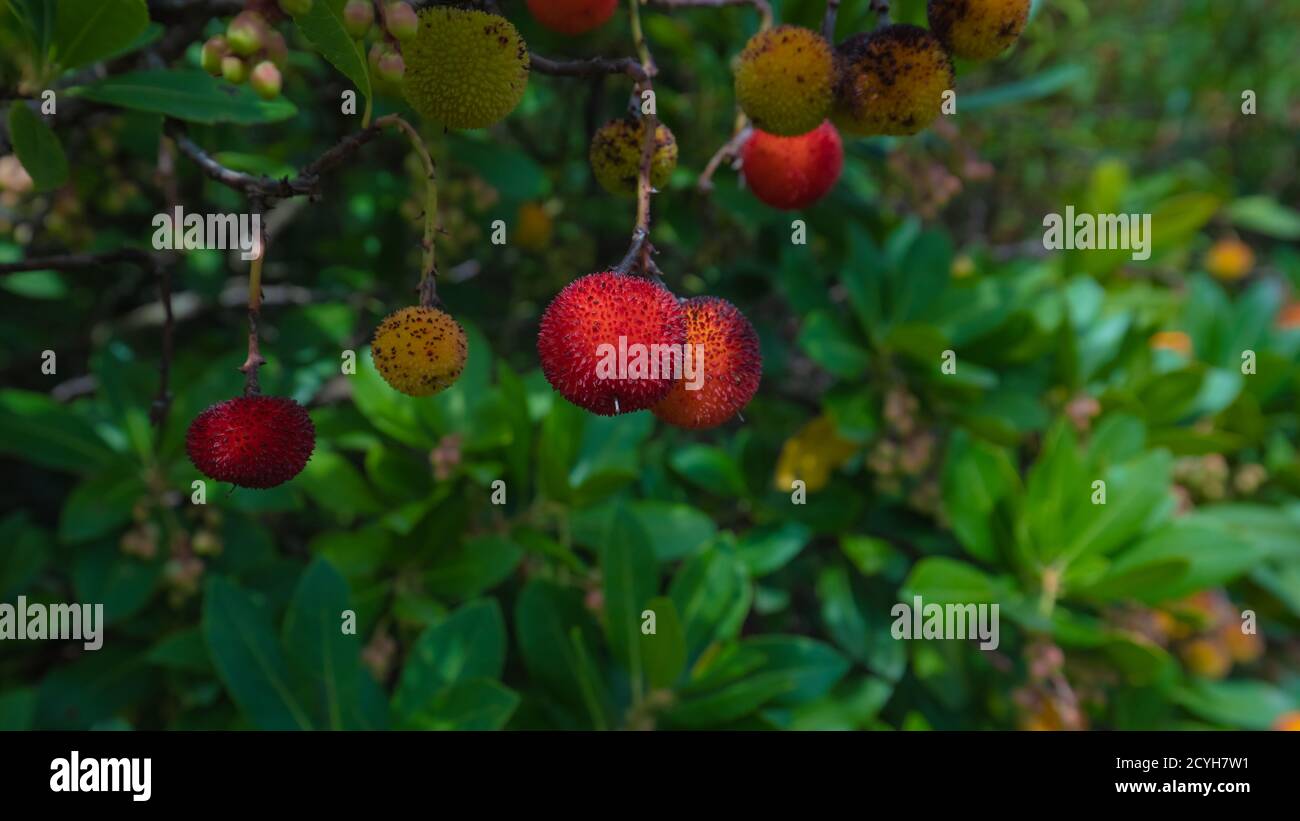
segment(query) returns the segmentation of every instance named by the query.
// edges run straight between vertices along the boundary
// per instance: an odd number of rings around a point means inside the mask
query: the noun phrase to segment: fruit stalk
[[[423,252],[422,269],[418,289],[420,306],[427,308],[436,307],[439,303],[436,288],[436,264],[435,243],[438,230],[438,192],[436,176],[436,165],[415,128],[399,116],[394,114],[381,117],[374,122],[377,127],[394,127],[403,132],[420,158],[426,174],[426,199],[424,211],[424,229],[422,243]]]
[[[637,183],[637,209],[632,238],[632,246],[624,263],[635,263],[643,273],[647,270],[652,247],[649,241],[652,190],[651,173],[659,123],[657,117],[656,108],[652,105],[649,113],[642,108],[641,116],[644,127],[642,151]],[[653,93],[651,77],[655,74],[656,69],[642,30],[639,12],[641,0],[629,0],[630,26],[637,53],[647,78],[637,85],[637,100],[643,100],[645,91]]]
[[[261,355],[258,327],[262,297],[261,278],[263,263],[266,251],[266,236],[263,230],[257,240],[256,255],[250,263],[248,305],[247,313],[249,325],[247,357],[240,369],[245,375],[244,396],[255,396],[260,394],[258,370],[265,360]],[[254,210],[259,213],[263,210],[258,203]]]

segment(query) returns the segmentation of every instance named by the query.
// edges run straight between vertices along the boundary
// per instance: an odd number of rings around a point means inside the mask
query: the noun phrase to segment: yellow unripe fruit
[[[1181,654],[1186,668],[1193,673],[1209,679],[1220,679],[1225,677],[1231,669],[1232,659],[1227,650],[1217,642],[1202,638],[1193,640],[1182,647]]]
[[[410,105],[423,116],[450,128],[463,129],[485,128],[498,122],[514,110],[525,92],[529,76],[530,58],[528,48],[514,26],[505,18],[484,12],[439,6],[421,10],[418,34],[401,45],[404,62],[403,93]]]
[[[589,149],[589,160],[597,180],[604,189],[614,194],[634,194],[636,190],[645,140],[644,120],[623,118],[610,121],[600,128],[594,136]],[[657,189],[665,186],[678,162],[678,148],[673,134],[666,126],[658,124],[655,134],[655,145],[650,172],[650,184]]]
[[[376,330],[372,346],[372,356],[377,369],[388,384],[400,392],[417,397],[431,396],[453,384],[463,371],[467,356],[467,340],[463,329],[449,314],[435,308],[409,307],[397,311],[385,318]]]
[[[757,128],[769,133],[784,136],[797,136],[816,129],[826,119],[832,104],[835,70],[833,51],[825,39],[813,31],[796,26],[784,25],[757,34],[748,42],[738,59],[734,71],[735,91],[738,103]]]
[[[1248,275],[1254,266],[1255,258],[1252,249],[1246,244],[1235,238],[1225,238],[1216,242],[1207,253],[1205,264],[1210,274],[1221,281],[1237,281]]]
[[[927,15],[931,29],[954,56],[971,60],[987,60],[1001,54],[1017,40],[1026,25],[1031,7],[1031,0],[928,0]]]
[[[840,78],[837,84],[833,120],[843,131],[856,136],[889,135],[902,136],[914,134],[931,124],[940,115],[944,92],[953,88],[955,80],[951,59],[937,38],[924,28],[905,24],[896,24],[850,38],[838,47]]]
[[[529,202],[521,205],[517,212],[514,233],[514,243],[528,251],[539,252],[544,250],[549,246],[553,232],[553,220],[545,205]]]

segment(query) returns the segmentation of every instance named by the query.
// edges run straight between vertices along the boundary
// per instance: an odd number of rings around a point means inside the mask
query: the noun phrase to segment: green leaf
[[[283,642],[291,668],[301,681],[307,682],[317,707],[318,726],[333,729],[352,729],[360,708],[361,644],[359,635],[343,633],[343,611],[351,609],[350,594],[346,581],[328,561],[318,557],[304,571],[288,608],[283,626]]]
[[[920,596],[926,604],[977,604],[994,602],[997,597],[997,587],[994,580],[970,564],[945,557],[928,557],[918,561],[899,592],[900,599],[909,602],[915,596]]]
[[[754,675],[755,678],[771,678],[781,681],[783,686],[774,703],[790,705],[802,703],[818,698],[830,690],[849,669],[848,661],[829,645],[803,636],[767,635],[745,640],[741,644],[742,648],[759,651],[764,656],[764,662]]]
[[[643,634],[639,637],[647,680],[652,688],[663,689],[672,687],[683,671],[686,661],[686,647],[685,634],[672,599],[665,597],[658,597],[647,603],[647,609],[654,612],[656,631],[652,634]]]
[[[10,514],[0,521],[0,601],[11,601],[20,593],[25,591],[31,582],[53,559],[49,535],[41,528],[31,523],[25,510]]]
[[[121,552],[115,541],[104,541],[91,546],[78,547],[72,569],[74,586],[81,601],[104,604],[104,621],[109,624],[115,624],[137,613],[148,603],[157,588],[162,571],[162,560],[145,561]]]
[[[1018,104],[1050,96],[1070,87],[1084,82],[1088,76],[1088,69],[1080,65],[1068,64],[1053,67],[1027,78],[993,88],[964,95],[959,104],[961,112],[967,113],[998,106]]]
[[[318,447],[297,479],[297,484],[325,511],[331,512],[345,523],[351,522],[357,515],[380,512],[384,507],[360,472],[348,459],[334,451]]]
[[[1131,591],[1132,597],[1140,601],[1152,603],[1179,598],[1200,590],[1220,586],[1249,571],[1268,557],[1268,553],[1251,542],[1235,537],[1230,531],[1202,521],[1194,514],[1181,518],[1150,535],[1117,557],[1101,584],[1130,575],[1142,573],[1153,575],[1157,572],[1151,566],[1171,567],[1173,563],[1181,563],[1184,573],[1174,575],[1170,570],[1161,578],[1148,578],[1140,588]]]
[[[641,654],[641,613],[658,588],[658,576],[655,558],[642,524],[621,507],[611,519],[601,551],[601,566],[604,589],[604,612],[610,648],[615,658],[625,666],[635,683],[640,680],[643,669]]]
[[[312,724],[306,710],[291,687],[288,668],[265,608],[257,599],[233,583],[219,576],[213,576],[206,585],[202,617],[202,628],[214,665],[232,698],[259,729],[312,729]]]
[[[870,353],[858,343],[850,333],[839,325],[829,314],[823,311],[816,311],[807,316],[799,332],[798,345],[810,358],[833,375],[846,380],[857,379],[865,372],[870,363]]]
[[[83,542],[110,533],[130,521],[136,501],[146,493],[143,485],[132,469],[139,470],[139,465],[122,464],[77,485],[67,497],[60,515],[59,538],[66,543]]]
[[[145,0],[58,0],[53,43],[55,60],[66,70],[89,64],[123,51],[144,33],[149,24],[149,15]]]
[[[506,637],[504,621],[496,599],[469,602],[437,624],[426,629],[412,646],[393,698],[393,710],[397,716],[408,719],[417,714],[430,711],[437,695],[445,688],[475,679],[498,679],[503,672],[506,650]]]
[[[1295,702],[1282,691],[1264,682],[1250,681],[1215,681],[1197,680],[1173,693],[1173,700],[1201,718],[1228,728],[1254,730],[1269,730],[1281,714],[1296,709]]]
[[[740,469],[733,458],[720,448],[698,444],[692,444],[674,451],[669,458],[672,468],[697,486],[715,493],[743,496],[747,495],[746,485]]]
[[[959,541],[971,555],[984,561],[993,562],[999,557],[1000,534],[997,525],[997,511],[1019,495],[1020,479],[1006,451],[976,440],[960,430],[953,435],[948,451],[942,479],[942,493],[946,514]]]
[[[206,72],[196,69],[156,69],[135,71],[109,76],[93,84],[69,89],[67,94],[104,104],[162,115],[185,121],[208,124],[224,122],[246,125],[275,122],[291,118],[297,114],[296,106],[283,97],[270,101],[262,100],[246,86],[233,86],[219,82]]]
[[[343,10],[347,0],[315,0],[306,14],[298,15],[293,19],[303,34],[331,64],[348,78],[362,95],[369,98],[372,93],[364,44],[353,39],[344,26]]]
[[[9,132],[15,153],[32,180],[36,191],[49,191],[62,185],[68,178],[68,161],[58,138],[39,116],[20,100],[10,105],[8,120]]]
[[[584,686],[578,674],[580,662],[570,635],[570,627],[581,627],[585,636],[590,630],[590,620],[583,606],[580,592],[540,579],[533,579],[526,584],[517,601],[514,621],[520,653],[532,679],[544,686],[555,696],[572,703],[580,703]]]
[[[37,694],[36,690],[31,688],[19,688],[0,692],[0,731],[18,731],[32,729],[33,722],[35,717]]]
[[[1300,240],[1300,212],[1282,205],[1272,198],[1264,196],[1253,196],[1236,200],[1227,207],[1225,211],[1230,221],[1239,228],[1268,236],[1276,239],[1293,241]]]
[[[508,539],[491,535],[471,538],[437,555],[424,575],[425,586],[436,596],[458,599],[472,598],[504,581],[514,570],[523,556],[523,548]]]
[[[747,569],[733,553],[711,548],[685,561],[671,583],[669,593],[683,624],[689,656],[694,656],[710,642],[735,636],[748,613],[753,599],[753,590]]]
[[[1107,504],[1089,504],[1080,507],[1065,527],[1066,545],[1061,553],[1069,563],[1088,554],[1100,555],[1114,551],[1140,535],[1155,522],[1168,515],[1173,500],[1169,493],[1172,458],[1164,451],[1153,451],[1127,463],[1113,466],[1103,474],[1107,489]]]
[[[411,717],[408,722],[409,728],[419,730],[444,730],[479,731],[498,730],[504,727],[519,704],[519,696],[508,688],[491,679],[474,679],[455,684],[439,692],[425,708]]]
[[[771,573],[783,566],[799,554],[810,541],[812,533],[809,527],[798,522],[787,522],[777,525],[767,525],[751,529],[738,539],[736,555],[755,578]]]

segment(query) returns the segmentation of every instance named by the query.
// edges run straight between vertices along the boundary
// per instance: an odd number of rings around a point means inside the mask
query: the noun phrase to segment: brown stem
[[[592,58],[580,60],[563,61],[547,58],[534,52],[531,56],[531,68],[538,73],[552,76],[575,77],[591,77],[624,74],[637,81],[647,80],[647,74],[641,63],[632,58]]]
[[[878,15],[877,27],[888,25],[890,21],[890,0],[871,0],[869,10],[874,12]]]
[[[250,263],[247,316],[249,325],[248,330],[248,343],[246,360],[239,370],[245,374],[244,396],[254,396],[260,394],[258,370],[266,361],[260,353],[259,324],[262,296],[262,272],[266,251],[267,240],[265,231],[261,230],[255,248],[256,255]],[[255,198],[251,203],[253,212],[260,215],[263,210],[263,203]]]
[[[713,176],[723,163],[734,161],[740,154],[741,148],[752,133],[752,127],[749,123],[748,118],[741,114],[737,118],[736,129],[731,138],[718,149],[706,166],[697,181],[697,190],[706,193],[713,189]]]

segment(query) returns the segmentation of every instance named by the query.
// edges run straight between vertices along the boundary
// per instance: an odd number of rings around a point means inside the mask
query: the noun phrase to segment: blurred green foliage
[[[555,396],[538,371],[533,343],[539,312],[569,279],[614,264],[625,252],[635,206],[599,193],[585,162],[588,135],[627,106],[627,80],[533,77],[521,108],[491,132],[426,133],[440,172],[442,300],[469,332],[469,365],[457,385],[431,400],[397,395],[377,376],[364,346],[381,316],[414,298],[422,191],[419,166],[397,137],[382,137],[326,180],[320,202],[291,201],[273,213],[263,318],[263,390],[310,404],[318,450],[297,480],[267,492],[209,487],[206,506],[193,505],[184,427],[201,409],[242,389],[244,263],[213,251],[188,252],[175,267],[176,349],[169,420],[151,428],[162,316],[150,273],[130,265],[6,275],[0,332],[0,462],[10,479],[0,491],[0,600],[103,601],[109,626],[103,650],[9,641],[0,647],[0,728],[289,728],[1266,728],[1300,706],[1300,415],[1300,272],[1294,46],[1300,3],[1046,0],[1009,57],[958,68],[958,116],[911,140],[853,141],[838,189],[805,214],[809,244],[792,245],[790,216],[759,205],[725,167],[706,196],[693,183],[734,122],[729,62],[759,22],[748,8],[645,11],[662,119],[676,132],[682,163],[654,206],[658,263],[678,295],[723,295],[749,315],[763,339],[764,385],[740,422],[698,435],[667,428],[647,413],[595,418]],[[93,105],[74,129],[49,120],[66,159],[30,169],[39,192],[0,190],[0,263],[48,253],[145,247],[166,192],[156,181],[163,114],[190,120],[189,135],[231,168],[289,175],[360,124],[338,111],[348,81],[288,24],[292,55],[282,102],[229,97],[197,70],[197,42],[167,68],[131,62],[169,26],[121,26],[116,71],[91,83],[58,58],[58,30],[29,26],[40,0],[10,0],[0,27],[5,88],[34,75],[73,80],[60,105]],[[1066,209],[1154,215],[1154,254],[1042,251],[1041,217]],[[890,607],[917,594],[930,602],[1000,603],[1002,646],[892,639]],[[558,58],[631,53],[625,19],[575,41],[540,31],[519,3],[502,3],[535,51]],[[187,210],[240,211],[242,200],[173,155]],[[1241,279],[1211,276],[1204,261],[1212,242],[1238,235],[1254,250],[1254,264]],[[844,0],[837,29],[840,38],[872,26],[867,0]],[[818,26],[819,0],[773,1],[779,20]],[[42,121],[9,113],[9,142],[19,150]],[[922,0],[894,0],[894,19],[923,22]],[[378,94],[375,112],[405,111],[399,98]],[[344,351],[359,352],[355,375],[339,374]],[[56,377],[39,370],[44,350],[58,353]],[[511,241],[490,244],[493,221],[505,221]],[[1257,616],[1258,636],[1238,630],[1244,610]],[[1258,114],[1240,113],[1245,89],[1256,93]],[[342,611],[355,612],[356,634],[339,630]],[[807,504],[792,504],[793,480],[804,482]]]

